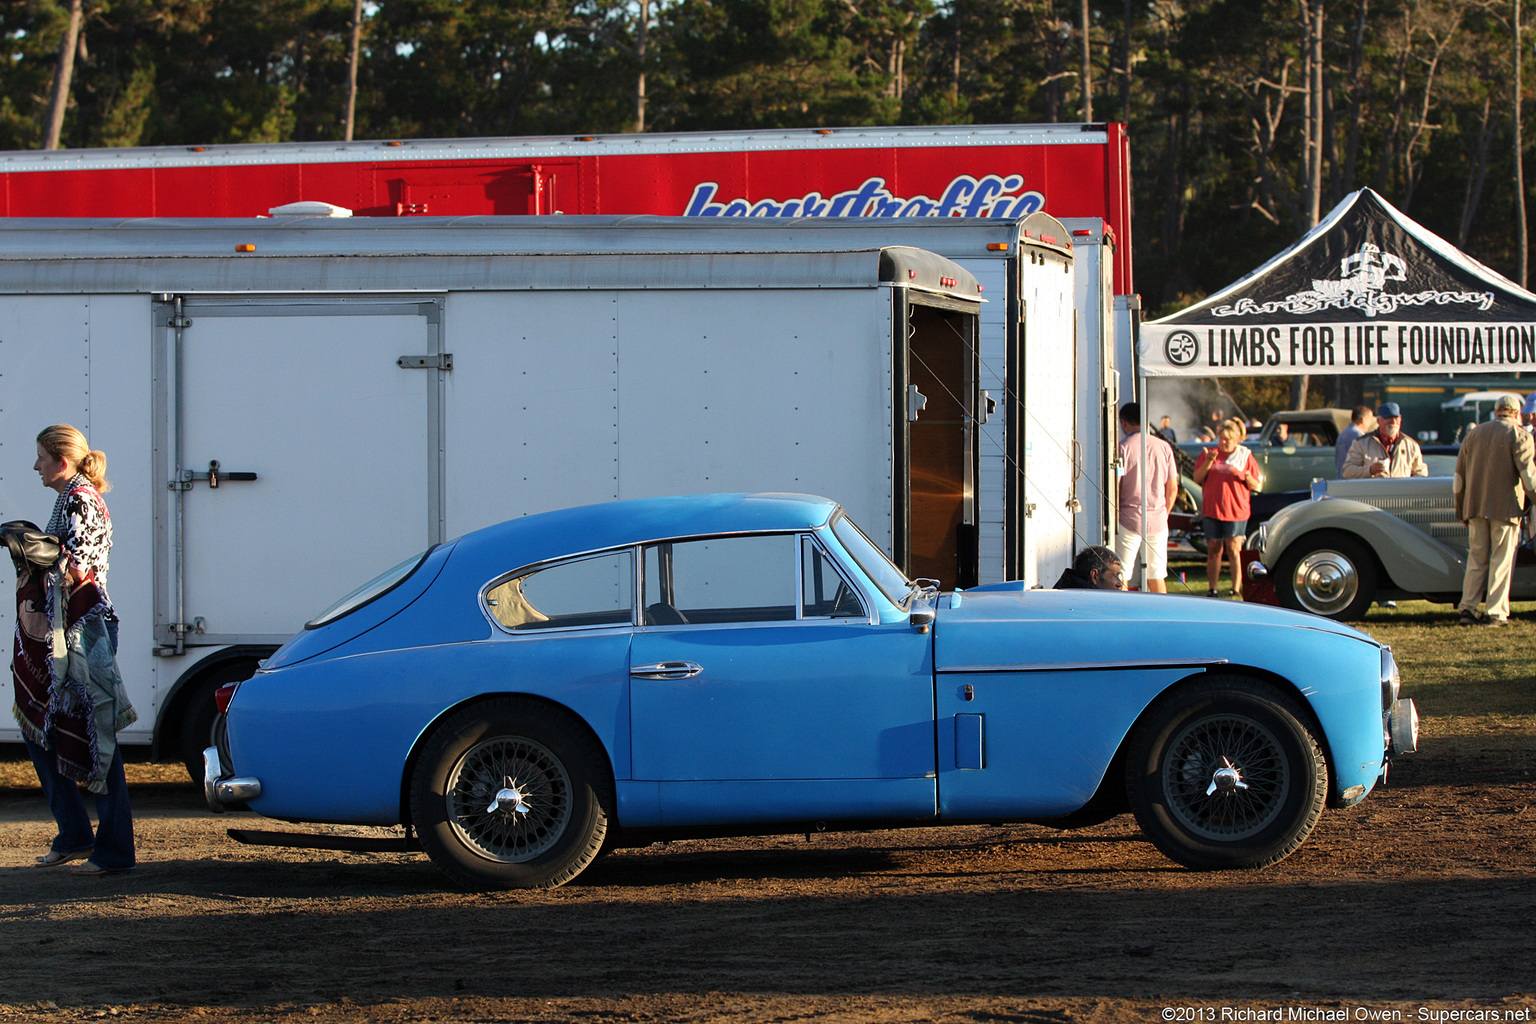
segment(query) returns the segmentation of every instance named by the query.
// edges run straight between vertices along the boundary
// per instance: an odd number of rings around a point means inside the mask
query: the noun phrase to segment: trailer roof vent
[[[353,216],[352,210],[322,201],[299,201],[271,208],[268,213],[273,217],[318,217],[345,218]]]

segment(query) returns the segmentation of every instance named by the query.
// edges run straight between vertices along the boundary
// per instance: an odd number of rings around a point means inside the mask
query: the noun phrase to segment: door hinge
[[[179,314],[174,314],[168,319],[167,324],[170,328],[177,329],[185,329],[190,327],[193,321],[189,317]]]
[[[1032,517],[1036,509],[1036,503],[1030,502],[1024,504],[1024,513],[1027,518]]]
[[[453,357],[451,353],[443,353],[435,355],[407,355],[397,358],[397,366],[406,369],[434,369],[444,371],[451,371],[453,367]]]

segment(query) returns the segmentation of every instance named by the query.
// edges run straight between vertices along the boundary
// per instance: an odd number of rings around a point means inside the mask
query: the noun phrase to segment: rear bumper
[[[261,781],[253,777],[237,777],[225,771],[218,747],[210,746],[204,752],[204,789],[205,799],[211,811],[221,812],[234,805],[241,805],[260,796],[262,791]]]

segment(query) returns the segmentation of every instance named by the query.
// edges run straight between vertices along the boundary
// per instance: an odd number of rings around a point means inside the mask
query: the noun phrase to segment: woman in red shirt
[[[1217,597],[1224,551],[1230,561],[1234,596],[1241,597],[1242,585],[1239,554],[1250,515],[1250,493],[1261,486],[1258,463],[1249,450],[1239,444],[1245,435],[1244,427],[1236,419],[1227,419],[1219,428],[1216,447],[1204,449],[1194,469],[1194,481],[1203,487],[1202,508],[1207,551],[1209,597]]]

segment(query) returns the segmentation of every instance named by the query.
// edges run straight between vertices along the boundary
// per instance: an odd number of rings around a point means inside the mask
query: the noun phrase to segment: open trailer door
[[[937,580],[943,589],[975,587],[979,581],[979,520],[977,502],[977,412],[980,405],[977,338],[980,303],[963,296],[967,286],[953,275],[961,273],[954,263],[914,250],[901,248],[884,250],[881,277],[894,281],[893,346],[896,478],[894,482],[897,562],[913,578]],[[917,286],[931,275],[935,289]]]

